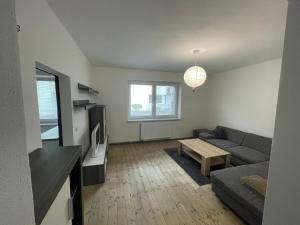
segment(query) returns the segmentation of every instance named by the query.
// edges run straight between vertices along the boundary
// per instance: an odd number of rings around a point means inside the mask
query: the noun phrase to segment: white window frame
[[[180,119],[179,112],[180,112],[179,108],[180,102],[179,104],[180,85],[179,83],[173,82],[165,82],[145,81],[137,81],[133,80],[135,81],[129,81],[128,84],[129,94],[128,115],[128,121],[130,122],[149,121],[170,120],[178,120]],[[132,117],[131,114],[131,85],[151,85],[152,87],[152,115],[148,116],[144,116]],[[176,93],[175,110],[175,114],[173,115],[164,115],[166,116],[160,115],[156,115],[156,86],[171,86],[175,87]]]

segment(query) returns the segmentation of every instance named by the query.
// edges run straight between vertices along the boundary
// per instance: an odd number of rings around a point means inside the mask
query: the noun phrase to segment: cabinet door
[[[72,222],[69,218],[69,213],[68,202],[71,196],[70,189],[70,181],[69,177],[68,177],[55,199],[47,213],[41,224],[42,225],[51,225],[55,224],[66,225],[70,225],[73,223]]]

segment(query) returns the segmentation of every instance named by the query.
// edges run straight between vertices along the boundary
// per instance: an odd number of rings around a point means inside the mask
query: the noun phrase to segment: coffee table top
[[[178,142],[182,144],[200,155],[205,158],[219,157],[220,156],[230,155],[230,153],[219,148],[200,139],[196,138],[197,139],[192,139],[178,140]]]

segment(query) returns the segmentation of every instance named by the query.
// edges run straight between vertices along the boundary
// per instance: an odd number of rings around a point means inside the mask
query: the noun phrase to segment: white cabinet
[[[68,177],[55,199],[47,213],[41,224],[42,225],[52,225],[56,224],[63,225],[72,225],[72,221],[70,220],[69,219],[69,208],[68,201],[71,196],[70,191],[70,181],[69,177]]]

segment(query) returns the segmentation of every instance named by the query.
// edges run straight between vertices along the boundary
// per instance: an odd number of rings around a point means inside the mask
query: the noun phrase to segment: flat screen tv
[[[98,123],[95,127],[91,133],[91,157],[96,157],[97,153],[97,150],[99,146],[100,142],[100,124]]]

